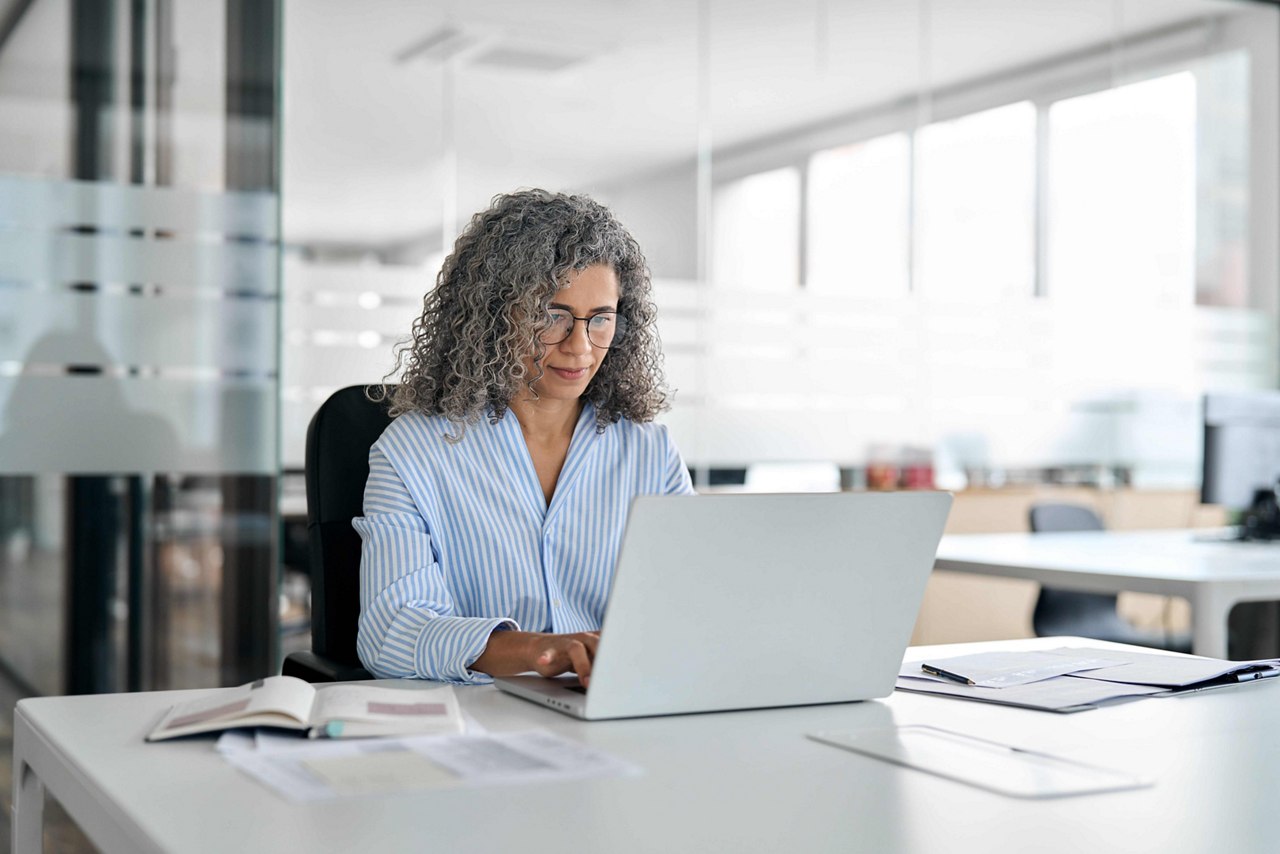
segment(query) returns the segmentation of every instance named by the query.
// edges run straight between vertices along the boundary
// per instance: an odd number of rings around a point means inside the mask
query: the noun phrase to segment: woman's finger
[[[574,670],[577,674],[582,685],[586,687],[590,679],[591,667],[591,658],[585,645],[579,641],[572,641],[567,649]]]

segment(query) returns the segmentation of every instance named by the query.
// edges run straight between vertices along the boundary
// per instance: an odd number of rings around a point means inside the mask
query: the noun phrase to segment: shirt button
[[[553,607],[557,608],[561,607],[561,600],[558,599],[554,599],[552,603]]]

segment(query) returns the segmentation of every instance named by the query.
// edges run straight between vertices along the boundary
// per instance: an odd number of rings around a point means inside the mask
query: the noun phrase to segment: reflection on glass
[[[1196,304],[1243,308],[1252,305],[1249,294],[1250,164],[1250,58],[1247,51],[1237,51],[1206,59],[1195,68],[1197,104]]]

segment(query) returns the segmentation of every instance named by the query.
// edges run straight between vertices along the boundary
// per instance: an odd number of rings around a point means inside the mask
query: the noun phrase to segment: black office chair
[[[1033,627],[1037,637],[1071,635],[1190,653],[1191,640],[1189,635],[1170,635],[1142,630],[1125,620],[1117,611],[1117,597],[1112,595],[1042,587],[1032,617]],[[1087,506],[1051,503],[1032,505],[1029,515],[1030,527],[1033,533],[1105,530],[1099,515]]]
[[[363,494],[368,475],[368,451],[390,422],[386,403],[372,403],[365,395],[365,386],[350,386],[333,393],[316,412],[309,425],[306,439],[305,464],[312,613],[311,618],[312,651],[291,653],[285,660],[281,672],[313,682],[348,681],[373,678],[361,665],[355,648],[360,607],[360,576],[361,538],[351,524],[352,518],[362,515]]]

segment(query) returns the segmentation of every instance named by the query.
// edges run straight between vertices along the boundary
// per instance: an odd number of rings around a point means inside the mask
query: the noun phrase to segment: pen
[[[1271,669],[1267,670],[1255,671],[1241,673],[1236,675],[1236,682],[1243,682],[1272,677],[1276,676],[1280,676],[1280,669]]]
[[[955,681],[963,684],[972,685],[976,684],[972,679],[926,664],[922,664],[921,669],[926,673]]]

